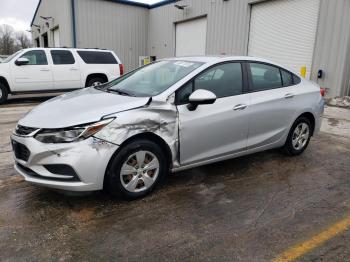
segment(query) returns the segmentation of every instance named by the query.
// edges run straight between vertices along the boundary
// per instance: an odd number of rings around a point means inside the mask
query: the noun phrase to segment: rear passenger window
[[[75,62],[75,60],[71,52],[66,50],[52,50],[51,53],[52,58],[53,62],[53,64],[59,65],[66,64],[74,64]]]
[[[300,83],[301,81],[301,80],[298,76],[294,75],[293,76],[293,81],[294,85],[296,85]]]
[[[282,69],[281,68],[281,72],[283,84],[284,87],[293,85],[293,78],[292,74]]]
[[[277,67],[270,65],[258,63],[250,63],[250,68],[252,80],[252,91],[260,91],[272,89],[282,87],[282,81],[280,71]]]
[[[117,60],[116,59],[111,52],[91,51],[77,51],[77,52],[84,62],[88,64],[118,64]]]
[[[205,72],[197,77],[194,81],[194,86],[195,90],[202,89],[208,90],[212,92],[219,98],[236,95],[242,94],[243,85],[242,74],[242,68],[240,63],[226,63],[214,67]]]

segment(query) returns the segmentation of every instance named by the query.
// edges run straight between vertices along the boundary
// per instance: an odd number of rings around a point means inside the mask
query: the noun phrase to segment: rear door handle
[[[248,105],[243,104],[239,104],[237,105],[232,109],[236,111],[239,110],[243,110],[248,107],[246,106]]]
[[[290,93],[289,93],[285,95],[284,98],[289,99],[289,98],[293,98],[294,96],[294,94]]]
[[[70,69],[70,70],[75,71],[79,69],[73,67],[71,68]]]

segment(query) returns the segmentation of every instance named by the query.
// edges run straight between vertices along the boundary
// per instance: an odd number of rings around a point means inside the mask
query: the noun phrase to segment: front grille
[[[30,153],[29,149],[24,145],[13,140],[11,141],[13,150],[16,157],[16,158],[21,160],[26,161],[29,159]]]
[[[32,133],[37,130],[38,130],[38,128],[24,127],[26,126],[17,125],[16,130],[15,128],[15,132],[17,135],[24,136],[28,135]]]

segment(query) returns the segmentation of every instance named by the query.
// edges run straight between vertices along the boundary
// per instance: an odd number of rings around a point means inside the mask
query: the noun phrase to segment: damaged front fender
[[[98,138],[115,144],[120,145],[128,139],[136,135],[150,132],[162,138],[167,144],[170,149],[172,156],[171,155],[173,167],[180,166],[177,158],[178,154],[178,113],[175,105],[169,102],[153,101],[149,105],[128,111],[121,112],[116,114],[116,119],[94,136]]]

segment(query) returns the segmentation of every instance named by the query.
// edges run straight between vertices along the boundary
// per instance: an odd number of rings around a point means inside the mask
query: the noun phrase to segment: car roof
[[[240,61],[245,60],[249,61],[251,60],[261,62],[265,62],[269,63],[276,64],[275,62],[262,58],[247,56],[185,56],[181,57],[177,57],[161,59],[162,60],[175,60],[186,61],[201,62],[206,63],[217,62],[233,60],[237,60]]]
[[[218,63],[228,61],[253,61],[271,64],[285,69],[298,75],[298,73],[291,69],[285,66],[267,59],[258,57],[246,56],[230,56],[225,55],[221,56],[189,56],[177,57],[161,59],[159,60],[172,60],[187,61],[192,62],[211,63]]]

